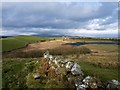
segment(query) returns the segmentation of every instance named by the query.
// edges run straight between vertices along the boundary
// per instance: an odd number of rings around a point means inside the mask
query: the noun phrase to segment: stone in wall
[[[120,90],[120,83],[116,80],[111,80],[107,82],[106,88],[109,89],[115,89]]]
[[[75,63],[72,68],[71,71],[72,74],[75,75],[82,75],[83,77],[83,72],[81,70],[80,66],[76,63]]]

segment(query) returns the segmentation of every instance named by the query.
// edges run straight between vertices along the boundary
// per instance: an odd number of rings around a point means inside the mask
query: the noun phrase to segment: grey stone
[[[73,61],[69,61],[68,63],[67,61],[66,68],[67,70],[71,70],[72,66],[73,68],[74,62]]]
[[[66,79],[68,79],[69,82],[71,79],[70,77]]]
[[[42,76],[41,75],[37,73],[38,74],[35,74],[33,75],[34,79],[38,79]]]
[[[54,58],[52,55],[50,55],[48,50],[43,54],[44,58],[45,58],[52,61]]]
[[[49,60],[53,60],[55,58],[51,55],[48,56]]]
[[[75,75],[83,75],[83,73],[80,68],[80,66],[76,63],[75,63],[72,68],[71,71],[72,74]]]
[[[48,50],[43,54],[44,58],[48,58],[49,56],[49,51]]]
[[[88,85],[88,84],[93,78],[91,76],[87,76],[87,78],[86,76],[84,80],[83,78],[83,83],[87,85]]]
[[[110,80],[112,81],[108,81],[107,84],[106,88],[109,89],[119,89],[120,90],[120,83],[116,80]]]
[[[82,83],[81,79],[76,79],[75,82],[75,86],[77,87],[82,84]]]
[[[75,89],[80,90],[85,90],[89,87],[86,85],[82,84],[80,85]]]
[[[83,83],[88,86],[89,86],[90,89],[94,89],[103,88],[103,86],[102,86],[100,81],[95,78],[91,77],[92,76],[87,76],[84,80],[83,78]]]

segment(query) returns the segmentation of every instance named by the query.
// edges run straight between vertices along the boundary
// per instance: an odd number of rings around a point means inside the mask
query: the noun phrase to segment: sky
[[[0,33],[0,35],[7,36],[26,35],[31,35],[50,36],[64,35],[75,36],[96,37],[118,37],[118,3],[116,2],[87,2],[40,2],[14,2],[5,2],[7,3],[2,3],[2,27],[0,26],[2,30]],[[0,19],[1,21],[1,17]]]

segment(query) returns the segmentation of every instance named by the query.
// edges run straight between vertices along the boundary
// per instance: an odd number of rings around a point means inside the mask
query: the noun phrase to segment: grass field
[[[0,45],[2,45],[2,52],[7,51],[9,51],[23,47],[24,47],[28,44],[42,41],[51,40],[51,38],[47,38],[34,36],[18,36],[14,37],[4,38],[1,40],[0,41],[2,44],[1,43]]]
[[[42,37],[34,36],[15,36],[17,37],[13,37],[21,41],[23,41],[29,43],[34,43],[40,41],[51,40],[51,38]]]
[[[71,47],[67,47],[63,46],[61,47],[51,48],[50,51],[52,55],[61,55],[73,60],[79,64],[81,68],[84,73],[84,77],[89,75],[95,77],[99,79],[104,83],[109,80],[115,79],[120,81],[120,80],[118,77],[119,72],[118,71],[120,64],[118,61],[118,49],[119,45],[105,45],[99,44],[101,45],[95,44],[88,44],[86,45],[74,47],[72,49],[72,45]],[[28,88],[28,86],[33,88],[40,87],[45,87],[49,88],[49,84],[50,86],[55,81],[51,81],[47,83],[45,82],[49,80],[46,80],[41,82],[44,84],[38,83],[42,81],[37,81],[34,80],[29,82],[26,77],[31,76],[37,65],[34,63],[38,60],[42,60],[39,57],[39,55],[36,59],[35,56],[37,55],[41,53],[39,51],[35,52],[27,52],[26,55],[28,56],[27,58],[23,58],[23,57],[25,54],[20,52],[19,56],[20,54],[21,56],[22,54],[22,58],[18,57],[14,58],[4,58],[2,61],[2,83],[3,88],[17,88],[19,87],[24,88]],[[31,37],[27,36],[18,36],[18,37],[11,38],[13,37],[3,39],[3,45],[5,45],[7,47],[3,50],[6,51],[12,50],[15,48],[19,48],[27,43],[32,43],[37,42],[43,40],[50,40],[46,38]],[[30,58],[31,56],[35,58]],[[32,84],[32,86],[30,82],[34,83]],[[82,52],[85,51],[85,53]],[[61,84],[62,86],[62,81]],[[14,53],[13,55],[15,55]],[[41,64],[40,62],[39,64]],[[55,87],[54,84],[53,85]],[[3,47],[4,49],[4,46]],[[29,66],[26,66],[27,65]]]
[[[5,52],[3,51],[8,51],[19,48],[23,47],[27,45],[27,42],[21,41],[17,39],[13,38],[6,38],[8,39],[3,39],[2,42],[2,51]]]
[[[103,51],[108,52],[118,52],[118,49],[119,45],[111,45],[113,44],[105,45],[106,44],[102,45],[104,44],[99,45],[95,44],[91,44],[87,45],[83,45],[85,46],[91,49],[91,50],[100,51],[105,52]]]
[[[89,62],[88,64],[88,62],[80,61],[79,64],[81,67],[81,68],[87,77],[87,75],[89,75],[95,77],[99,79],[103,82],[107,82],[106,81],[114,79],[116,80],[120,79],[118,77],[118,68],[111,68],[113,67],[110,68],[100,67]]]
[[[2,75],[3,73],[2,81],[3,83],[2,84],[3,88],[12,88],[12,87],[16,88],[21,87],[22,88],[26,88],[27,87],[26,84],[26,77],[30,71],[33,71],[31,69],[27,70],[29,69],[25,70],[24,67],[25,69],[25,64],[31,62],[35,60],[36,60],[38,59],[28,58],[30,59],[26,58],[28,59],[22,58],[23,59],[19,58],[15,58],[13,59],[7,58],[9,59],[3,59],[2,66],[3,66],[2,69]]]
[[[29,82],[29,81],[26,80],[28,79],[26,78],[29,73],[32,73],[33,70],[35,70],[36,65],[31,65],[27,66],[29,68],[25,69],[27,63],[30,63],[41,59],[39,58],[4,58],[3,60],[2,67],[3,65],[2,71],[3,77],[2,82],[3,80],[3,87],[8,88],[17,88],[22,87],[20,88],[25,88],[29,85],[29,86],[29,87],[36,88],[36,86],[39,87],[43,87],[47,85],[41,86],[39,85],[43,85],[39,83],[39,81],[34,82],[35,81],[36,80],[30,81],[30,82],[33,82],[33,84],[34,85],[30,85],[28,84]],[[105,67],[101,66],[101,67],[96,64],[93,64],[93,62],[89,62],[83,58],[83,60],[77,61],[85,75],[86,76],[90,75],[91,76],[95,77],[99,79],[103,82],[105,82],[109,80],[115,79],[118,80],[118,68],[116,67]],[[101,64],[103,63],[105,62],[101,62]],[[27,84],[26,86],[26,82]],[[96,60],[97,62],[97,59]],[[48,87],[49,89],[49,86]]]
[[[85,74],[97,77],[98,78],[104,82],[108,80],[115,79],[120,81],[119,77],[118,79],[119,72],[118,74],[118,69],[120,65],[119,61],[118,60],[118,49],[119,45],[83,45],[85,46],[91,50],[93,51],[93,53],[89,55],[86,55],[80,58],[77,62],[78,62],[85,73]]]

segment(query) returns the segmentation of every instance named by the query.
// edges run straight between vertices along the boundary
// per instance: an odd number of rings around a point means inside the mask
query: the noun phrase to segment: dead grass
[[[77,55],[82,54],[86,54],[91,52],[90,49],[87,48],[82,46],[78,47],[79,46],[74,46],[64,45],[66,46],[62,46],[52,49],[50,49],[50,53],[53,55],[72,55],[76,54]]]
[[[47,49],[40,50],[38,49],[39,50],[36,49],[28,51],[18,50],[20,51],[15,51],[4,54],[3,53],[3,57],[7,58],[5,57],[10,58],[8,57],[13,58],[19,58],[17,57],[22,58],[35,58],[42,57],[44,52],[47,50],[49,50],[50,54],[55,55],[64,55],[62,56],[68,55],[72,55],[76,54],[77,55],[82,54],[86,54],[91,52],[90,49],[87,48],[83,46],[78,47],[78,46],[63,45],[55,48]]]
[[[83,56],[81,54],[78,59],[78,62],[82,60],[82,61],[87,62],[100,67],[107,68],[112,68],[110,67],[114,68],[118,68],[119,65],[120,67],[120,64],[118,60],[118,45],[83,45],[85,46],[91,50],[92,51],[91,54]]]
[[[120,67],[120,63],[118,61],[118,57],[116,56],[95,56],[91,55],[87,55],[85,56],[80,58],[79,60],[86,62],[88,62],[94,65],[101,67],[108,68],[112,68],[110,67],[114,68],[118,68],[119,65]]]
[[[56,40],[54,41],[49,41],[37,43],[31,44],[28,45],[28,47],[21,49],[24,51],[38,50],[52,49],[58,47],[59,47],[68,42],[71,42],[69,41],[64,41],[60,40]]]

